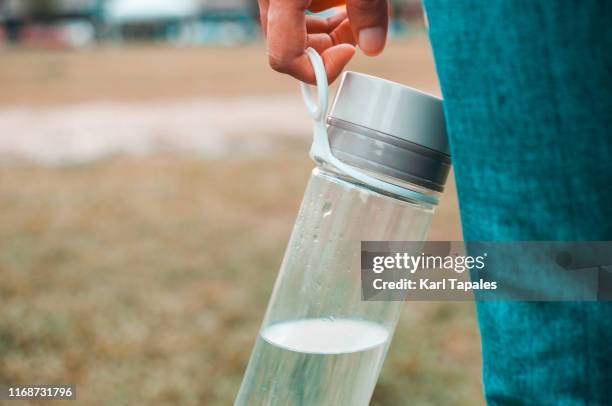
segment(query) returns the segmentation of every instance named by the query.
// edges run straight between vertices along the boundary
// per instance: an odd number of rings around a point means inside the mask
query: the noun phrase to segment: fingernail
[[[381,27],[369,27],[363,29],[359,32],[359,36],[358,43],[361,50],[365,53],[369,55],[373,55],[381,52],[384,47],[385,43],[385,30]]]

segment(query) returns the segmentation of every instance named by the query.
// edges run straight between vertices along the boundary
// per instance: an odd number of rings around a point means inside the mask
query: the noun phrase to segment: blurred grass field
[[[0,382],[19,384],[46,383],[77,383],[77,405],[229,405],[235,396],[255,338],[312,165],[307,157],[308,139],[284,139],[281,134],[269,134],[279,139],[274,154],[236,156],[209,160],[181,154],[161,154],[139,157],[111,157],[87,163],[48,166],[26,161],[0,162]],[[0,108],[26,104],[43,106],[103,100],[134,102],[198,96],[213,97],[296,92],[295,81],[269,71],[262,46],[233,49],[131,47],[76,52],[2,50]],[[472,303],[410,303],[406,306],[371,404],[376,405],[481,405],[479,337]],[[429,90],[436,90],[435,74],[426,38],[420,37],[394,44],[377,60],[360,57],[349,67]],[[430,239],[460,239],[455,191],[452,179],[430,233]]]

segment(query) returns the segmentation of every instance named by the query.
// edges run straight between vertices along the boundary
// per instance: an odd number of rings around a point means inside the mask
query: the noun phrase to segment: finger
[[[328,83],[332,83],[339,75],[355,53],[355,49],[352,45],[346,44],[339,44],[331,47],[321,53],[327,76]],[[316,79],[309,57],[305,54],[297,59],[291,69],[291,75],[309,84],[316,84]]]
[[[384,49],[387,35],[389,6],[387,0],[347,0],[347,12],[355,38],[356,38],[360,49],[367,55],[377,55]]]
[[[269,64],[273,69],[282,73],[286,73],[293,74],[298,59],[305,56],[304,52],[307,42],[307,37],[305,19],[305,2],[302,0],[270,0],[267,18],[267,40]]]
[[[313,48],[320,54],[329,48],[334,45],[332,38],[329,34],[321,33],[316,33],[314,34],[308,34],[307,41],[307,46]]]
[[[314,16],[306,16],[306,25],[308,33],[329,33],[334,29],[347,18],[346,10],[342,9],[336,12],[332,15],[326,18]]]
[[[356,41],[354,36],[350,22],[347,18],[331,32],[330,35],[334,44],[349,43],[347,44],[355,45]]]
[[[307,39],[307,46],[314,48],[318,53],[322,53],[331,46],[345,43],[355,45],[355,41],[352,32],[349,22],[346,19],[342,24],[329,34],[323,33],[308,34]]]
[[[328,83],[332,83],[341,73],[344,68],[349,62],[355,53],[355,47],[349,44],[340,44],[329,48],[321,54],[327,74]]]
[[[260,19],[261,26],[264,36],[265,37],[266,37],[267,27],[267,19],[268,7],[269,3],[268,0],[258,0],[259,7]]]

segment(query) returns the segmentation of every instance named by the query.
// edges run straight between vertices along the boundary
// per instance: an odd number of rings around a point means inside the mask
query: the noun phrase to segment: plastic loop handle
[[[334,156],[331,150],[327,129],[326,120],[328,105],[328,83],[325,68],[320,55],[312,48],[306,48],[306,53],[313,67],[316,79],[317,97],[315,102],[310,88],[308,84],[301,82],[300,86],[302,95],[309,114],[314,121],[313,142],[310,152],[311,157],[316,161],[329,163],[342,172],[364,184],[380,190],[412,200],[416,200],[433,205],[438,205],[438,198],[412,190],[404,188],[371,176],[341,161]]]
[[[328,85],[327,76],[323,62],[319,54],[312,48],[307,48],[305,52],[308,56],[310,60],[314,70],[316,82],[316,86],[318,95],[317,101],[314,102],[310,86],[303,82],[300,83],[301,92],[309,114],[315,122],[321,121],[325,121],[325,117],[328,109]]]

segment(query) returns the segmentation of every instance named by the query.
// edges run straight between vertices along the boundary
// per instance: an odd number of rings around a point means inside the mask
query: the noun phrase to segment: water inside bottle
[[[367,405],[376,382],[389,337],[388,330],[378,324],[361,320],[338,318],[310,318],[273,324],[263,329],[259,336],[240,391],[235,405],[279,405],[288,406]],[[242,394],[248,394],[248,398],[243,398]]]

